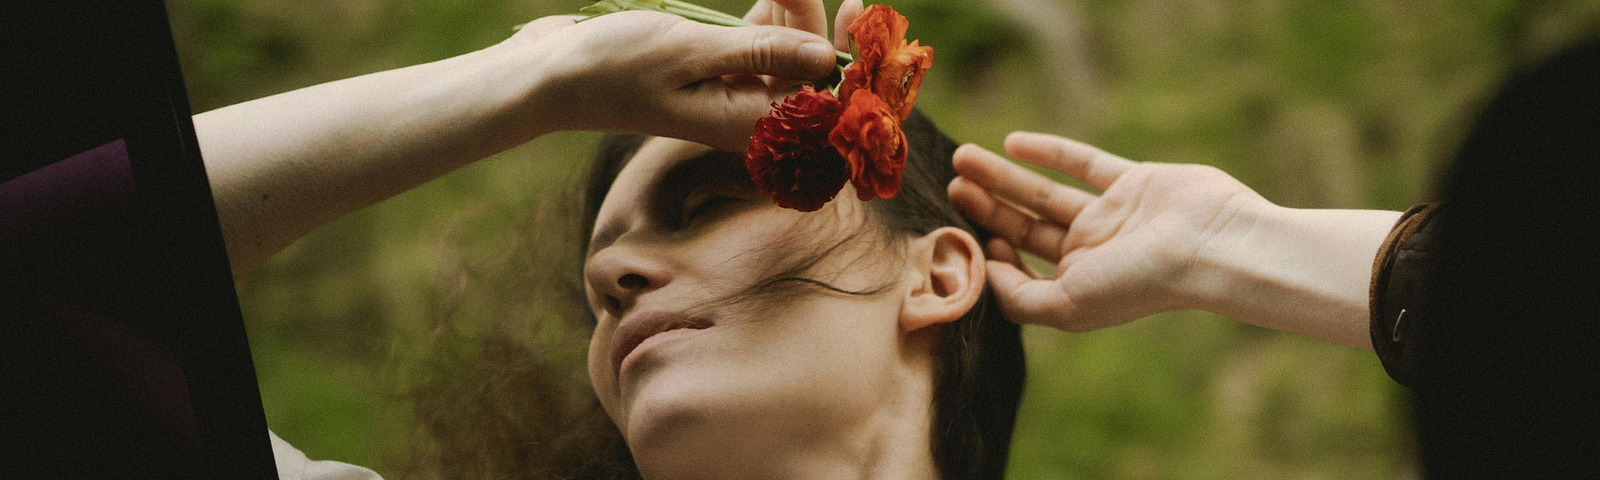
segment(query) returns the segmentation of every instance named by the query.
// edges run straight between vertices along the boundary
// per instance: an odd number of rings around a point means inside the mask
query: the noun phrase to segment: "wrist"
[[[1234,198],[1225,209],[1227,219],[1218,225],[1210,226],[1205,234],[1199,234],[1202,240],[1177,284],[1176,295],[1183,303],[1182,308],[1197,308],[1221,314],[1237,309],[1232,305],[1240,299],[1236,291],[1253,283],[1258,274],[1252,270],[1260,266],[1251,260],[1258,255],[1250,250],[1262,243],[1274,228],[1287,222],[1294,212],[1290,209],[1278,206],[1257,195],[1239,195]]]
[[[512,39],[457,58],[471,57],[467,84],[484,93],[486,104],[494,113],[494,118],[503,119],[504,130],[512,142],[511,146],[519,145],[549,133],[566,129],[560,124],[561,115],[551,109],[551,78],[548,57],[541,51],[517,44]]]
[[[1372,262],[1400,212],[1365,210],[1296,209],[1273,206],[1261,209],[1248,228],[1199,257],[1197,268],[1209,271],[1214,280],[1202,298],[1201,308],[1241,322],[1271,329],[1293,332],[1353,347],[1370,349],[1369,314],[1369,292]]]

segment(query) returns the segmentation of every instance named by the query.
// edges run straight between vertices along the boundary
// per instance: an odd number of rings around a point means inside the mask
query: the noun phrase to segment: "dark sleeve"
[[[1427,273],[1431,285],[1424,334],[1413,339],[1419,375],[1411,391],[1424,470],[1429,478],[1593,478],[1600,464],[1600,326],[1600,144],[1600,42],[1590,42],[1559,54],[1539,67],[1512,77],[1475,121],[1442,183],[1439,196],[1447,206],[1438,218],[1432,265]]]
[[[134,200],[131,166],[124,140],[118,139],[30,172],[0,184],[0,245],[10,246],[62,226],[121,213],[131,206]]]
[[[95,451],[100,461],[119,464],[132,477],[175,478],[183,476],[202,450],[180,353],[140,321],[138,312],[129,310],[112,273],[128,268],[136,226],[134,218],[135,190],[125,141],[119,139],[49,164],[0,184],[0,293],[0,323],[7,331],[3,346],[8,357],[1,367],[8,382],[3,402],[22,423],[9,426],[33,431],[29,439],[37,445],[73,445],[76,451]],[[64,477],[92,476],[98,465],[61,455],[64,449],[40,448],[18,467],[24,472],[34,468]]]

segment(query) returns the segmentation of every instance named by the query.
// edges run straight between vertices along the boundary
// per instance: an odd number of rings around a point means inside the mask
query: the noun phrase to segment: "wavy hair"
[[[612,133],[602,139],[579,192],[564,191],[560,197],[582,202],[544,202],[520,220],[527,237],[515,240],[489,268],[456,268],[441,282],[444,290],[427,366],[412,373],[410,395],[415,424],[408,450],[397,459],[405,476],[431,477],[609,479],[640,477],[625,443],[596,400],[586,378],[584,348],[595,321],[584,299],[582,259],[601,204],[617,176],[647,137]],[[987,286],[976,305],[960,319],[943,327],[934,395],[930,449],[942,477],[949,479],[1003,479],[1025,375],[1019,327],[1005,319]],[[945,226],[960,228],[986,243],[991,234],[964,219],[947,200],[946,186],[956,175],[950,160],[958,145],[918,110],[903,123],[910,151],[900,193],[893,199],[868,202],[865,224],[890,242],[920,236]],[[835,248],[820,248],[763,284],[793,283],[827,286],[802,274]]]

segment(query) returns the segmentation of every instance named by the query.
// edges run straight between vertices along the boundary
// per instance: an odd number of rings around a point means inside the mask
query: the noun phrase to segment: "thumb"
[[[821,36],[795,29],[774,26],[724,27],[693,23],[693,28],[684,28],[690,37],[680,43],[686,47],[682,57],[689,60],[680,80],[684,83],[731,74],[747,74],[768,75],[787,79],[812,80],[828,75],[835,66],[835,53],[830,43]]]

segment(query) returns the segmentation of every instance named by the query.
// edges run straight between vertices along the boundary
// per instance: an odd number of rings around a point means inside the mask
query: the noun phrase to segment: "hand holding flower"
[[[759,134],[752,138],[746,164],[761,166],[766,158],[788,158],[792,168],[812,168],[816,171],[794,177],[820,176],[835,170],[830,164],[837,157],[847,162],[850,182],[855,186],[859,200],[888,199],[897,196],[907,155],[907,146],[900,124],[910,113],[924,74],[932,61],[932,49],[904,39],[907,20],[886,6],[876,4],[850,21],[850,37],[861,46],[857,60],[844,70],[838,97],[817,98],[815,94],[802,93],[775,107],[772,116],[764,120],[793,129],[824,128],[825,122],[795,123],[787,112],[802,107],[798,102],[838,102],[842,108],[827,108],[826,112],[841,111],[826,137],[836,153],[789,143],[772,143],[777,137]],[[810,188],[762,191],[782,206],[807,211],[815,210],[836,194],[841,185],[830,191],[820,191],[824,184],[815,182]],[[751,174],[757,184],[772,183],[774,179],[766,178],[774,170],[751,168]],[[811,138],[815,134],[795,136]]]
[[[844,69],[838,96],[807,86],[800,92],[773,106],[770,114],[758,122],[748,144],[746,165],[762,193],[783,207],[812,212],[832,199],[844,183],[837,172],[846,170],[860,200],[895,198],[908,151],[900,125],[910,114],[923,77],[932,63],[933,48],[904,40],[909,22],[888,6],[875,5],[858,13],[859,0],[850,0],[841,6],[838,24],[849,23],[850,38],[860,46],[859,58]],[[760,1],[743,20],[680,0],[600,0],[584,10],[592,14],[582,19],[587,23],[638,11],[664,13],[710,24],[737,26],[763,21],[800,24],[801,28],[822,29],[820,2],[802,0]],[[770,89],[786,84],[769,78],[759,83]],[[735,81],[739,76],[721,77],[725,85],[751,85]],[[803,7],[789,18],[788,6]],[[848,54],[836,53],[839,59],[853,59]],[[841,35],[835,43],[845,43]]]
[[[755,121],[766,114],[770,103],[786,93],[781,85],[739,81],[730,74],[756,74],[788,79],[813,80],[827,75],[836,63],[831,43],[815,33],[775,26],[730,28],[699,23],[663,13],[629,11],[575,23],[576,16],[546,17],[527,24],[512,38],[493,48],[499,55],[521,58],[509,63],[525,66],[509,72],[507,82],[482,87],[521,89],[525,108],[538,110],[522,114],[545,122],[528,128],[533,133],[561,130],[598,130],[648,133],[691,140],[736,152],[746,146]]]

